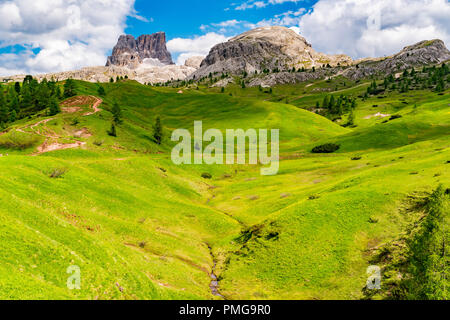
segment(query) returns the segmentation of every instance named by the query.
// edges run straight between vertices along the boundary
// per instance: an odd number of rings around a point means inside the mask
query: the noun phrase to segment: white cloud
[[[264,8],[268,6],[269,5],[283,4],[284,3],[292,2],[296,3],[303,0],[264,0],[266,1],[258,0],[249,0],[235,7],[235,10],[245,10],[255,8]]]
[[[119,35],[123,33],[127,16],[132,16],[145,21],[134,9],[134,0],[13,0],[0,1],[0,47],[19,45],[28,48],[18,54],[0,54],[1,63],[0,74],[7,75],[19,73],[35,73],[71,70],[86,66],[103,65],[106,61],[106,54],[115,44]]]
[[[375,1],[363,0],[319,0],[311,11],[301,17],[299,25],[301,34],[318,50],[327,53],[346,53],[355,58],[374,56],[380,56],[389,55],[397,52],[407,45],[413,44],[422,40],[439,38],[450,44],[450,3],[446,0],[379,0]]]
[[[172,53],[178,54],[178,57],[176,63],[180,65],[184,63],[187,58],[194,56],[206,56],[209,52],[211,48],[215,45],[219,43],[226,42],[229,38],[222,34],[220,34],[213,32],[211,32],[201,36],[197,36],[193,38],[176,38],[171,40],[167,42],[167,46],[168,50]]]
[[[251,29],[260,27],[271,26],[284,26],[289,27],[296,26],[300,23],[302,15],[306,12],[307,9],[301,8],[296,11],[289,11],[276,15],[271,18],[262,20],[254,24],[250,23],[246,23],[246,27]]]

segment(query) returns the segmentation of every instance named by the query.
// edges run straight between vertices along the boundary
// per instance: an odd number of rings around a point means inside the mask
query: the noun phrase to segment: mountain
[[[121,35],[108,60],[105,67],[88,67],[80,70],[36,75],[37,79],[48,79],[63,80],[69,78],[94,82],[108,82],[110,78],[125,77],[143,83],[164,83],[168,81],[198,80],[210,75],[225,74],[241,77],[246,72],[245,81],[247,86],[271,87],[280,84],[290,84],[334,77],[339,75],[355,81],[374,76],[384,76],[415,67],[439,64],[450,60],[450,53],[442,40],[423,41],[405,48],[395,55],[379,58],[369,58],[353,61],[348,55],[329,55],[316,52],[304,37],[285,27],[274,26],[254,29],[237,36],[224,43],[220,43],[212,48],[206,58],[200,57],[190,57],[183,66],[174,65],[166,46],[166,36],[164,32],[140,36],[136,39],[130,35]],[[236,80],[230,76],[219,79],[215,76],[212,86],[224,87]],[[0,77],[1,82],[22,81],[26,75]]]
[[[368,58],[355,61],[352,66],[340,66],[329,68],[319,68],[314,71],[310,70],[306,70],[303,72],[289,72],[285,70],[280,72],[275,72],[253,76],[248,79],[248,87],[256,86],[271,87],[280,84],[291,84],[341,76],[356,81],[369,78],[373,76],[382,77],[392,74],[397,74],[409,69],[441,64],[450,60],[450,52],[446,47],[443,41],[439,40],[431,40],[427,41],[422,41],[416,44],[406,47],[398,53],[391,56],[380,58]],[[219,87],[223,83],[217,83]],[[227,81],[227,79],[221,81]]]
[[[200,68],[188,78],[198,80],[213,74],[214,86],[224,87],[236,80],[230,76],[218,79],[215,75],[224,73],[235,76],[244,76],[242,80],[250,87],[255,86],[270,87],[281,84],[291,84],[334,77],[339,75],[355,81],[374,76],[384,76],[398,73],[410,68],[440,64],[450,60],[450,53],[442,40],[428,40],[406,47],[395,55],[379,58],[368,58],[355,61],[345,55],[328,55],[316,52],[304,38],[292,30],[282,27],[265,27],[252,30],[231,39],[227,42],[216,45],[202,62]]]
[[[131,35],[124,35],[120,36],[117,44],[113,49],[112,54],[107,61],[106,66],[116,66],[132,68],[136,68],[143,63],[145,59],[156,59],[156,66],[158,62],[163,65],[170,65],[174,64],[171,55],[166,46],[166,36],[164,32],[159,32],[149,35],[141,35],[136,39]]]
[[[277,26],[271,27],[264,27],[251,30],[231,39],[227,42],[219,44],[213,47],[208,55],[201,65],[201,67],[192,77],[200,78],[209,75],[209,73],[224,72],[235,74],[240,74],[245,71],[250,74],[257,72],[259,73],[265,70],[301,68],[319,67],[329,65],[333,66],[342,65],[350,65],[354,62],[349,56],[343,55],[328,55],[316,52],[308,42],[301,36],[294,31],[288,28]]]
[[[402,71],[416,67],[434,64],[440,64],[449,60],[450,60],[450,52],[446,47],[442,40],[434,39],[436,40],[422,41],[413,45],[406,47],[398,53],[392,56],[376,59],[365,59],[355,62],[355,65],[343,72],[343,76],[355,80],[357,80],[374,75],[384,75]]]

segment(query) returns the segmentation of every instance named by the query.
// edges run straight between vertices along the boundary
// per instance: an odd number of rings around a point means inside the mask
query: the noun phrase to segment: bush
[[[54,168],[48,172],[48,176],[51,178],[62,178],[63,176],[67,171],[67,169],[65,168]]]
[[[392,115],[389,120],[391,121],[397,119],[402,118],[402,116],[400,115]]]
[[[212,179],[212,175],[208,173],[202,173],[201,177],[205,179]]]
[[[104,141],[102,140],[97,140],[93,142],[93,144],[99,147],[103,145]]]
[[[8,133],[0,136],[0,148],[11,149],[16,149],[23,150],[32,147],[39,142],[39,137],[30,134],[14,131]]]
[[[340,145],[329,143],[327,144],[321,145],[316,147],[312,149],[312,153],[331,153],[335,152],[340,149]]]

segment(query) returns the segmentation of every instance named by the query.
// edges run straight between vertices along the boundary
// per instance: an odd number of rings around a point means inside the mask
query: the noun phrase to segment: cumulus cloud
[[[314,48],[325,53],[346,53],[355,58],[380,56],[389,55],[397,52],[406,46],[423,40],[439,38],[445,41],[448,46],[450,42],[450,25],[448,21],[450,14],[450,3],[446,0],[379,0],[375,1],[365,0],[319,0],[310,11],[301,17],[299,25],[301,34],[312,43]]]
[[[1,65],[0,74],[7,75],[22,73],[38,73],[71,70],[86,66],[103,65],[106,60],[106,54],[115,44],[119,35],[123,33],[127,16],[133,16],[142,20],[147,20],[134,11],[134,0],[36,0],[7,0],[0,3],[0,47],[21,46],[26,49],[14,54],[0,54]]]
[[[195,56],[206,56],[209,52],[211,48],[215,45],[219,43],[226,42],[229,38],[222,34],[211,32],[206,34],[201,36],[196,36],[193,38],[176,38],[171,40],[167,42],[167,48],[171,53],[175,53],[178,57],[176,63],[180,65],[184,64],[185,60],[190,57]]]

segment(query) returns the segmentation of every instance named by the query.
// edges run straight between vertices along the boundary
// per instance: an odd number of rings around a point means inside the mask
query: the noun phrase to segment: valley
[[[174,65],[163,32],[137,37],[121,35],[105,66],[33,76],[4,77],[0,92],[0,299],[151,300],[376,300],[448,299],[448,252],[450,205],[450,54],[442,40],[421,41],[387,57],[353,61],[349,56],[320,54],[298,33],[283,27],[265,27],[252,30],[213,47],[207,57],[192,57],[182,66]],[[214,128],[224,147],[234,143],[224,139],[227,130],[259,130],[240,151],[241,164],[207,165],[202,158],[208,143],[200,144],[206,130]],[[251,158],[250,146],[259,142],[272,152],[279,149],[276,174],[263,175],[267,157]],[[171,134],[183,128],[195,160],[175,164],[173,151],[178,142]],[[381,270],[381,288],[372,291],[369,270]],[[70,270],[80,270],[80,289],[70,288]],[[276,140],[257,140],[266,132],[280,132]],[[236,156],[224,148],[226,160]]]
[[[99,101],[97,84],[76,81],[76,90],[82,104],[65,103],[78,111],[21,120],[13,124],[6,136],[17,129],[38,138],[35,144],[22,150],[1,147],[0,167],[1,229],[0,283],[2,299],[287,299],[363,299],[367,276],[366,271],[376,248],[396,240],[420,216],[420,212],[403,213],[402,209],[406,200],[415,193],[430,194],[441,184],[447,187],[450,181],[448,166],[449,156],[450,101],[448,88],[442,95],[425,89],[404,93],[392,92],[358,101],[355,113],[355,128],[343,127],[323,117],[305,110],[322,100],[334,83],[320,82],[274,87],[272,95],[260,92],[258,88],[227,87],[223,94],[216,88],[186,88],[179,94],[179,88],[144,86],[129,79],[102,85],[106,91]],[[177,128],[193,129],[194,120],[202,120],[205,128],[276,128],[280,129],[280,173],[275,176],[260,176],[260,166],[241,165],[227,166],[189,165],[175,166],[170,159],[170,132]],[[47,152],[34,157],[45,137],[51,135],[62,144],[81,143],[75,148]],[[71,291],[66,288],[66,267],[78,264],[82,275],[82,289]],[[117,138],[107,134],[111,121],[111,109],[115,101],[122,107],[123,123],[117,126]],[[335,94],[362,96],[371,83],[367,81],[354,86],[350,84]],[[152,139],[152,124],[157,116],[161,117],[165,137],[159,146]],[[329,142],[340,144],[340,149],[334,154],[311,154],[312,147]],[[391,121],[376,116],[376,112],[403,117]],[[84,105],[83,97],[95,97],[94,113],[90,102]],[[90,133],[84,137],[75,137],[75,133],[85,130]],[[51,178],[56,169],[63,173],[57,178]],[[389,292],[384,292],[377,298],[389,298]],[[201,178],[206,171],[213,179]]]

